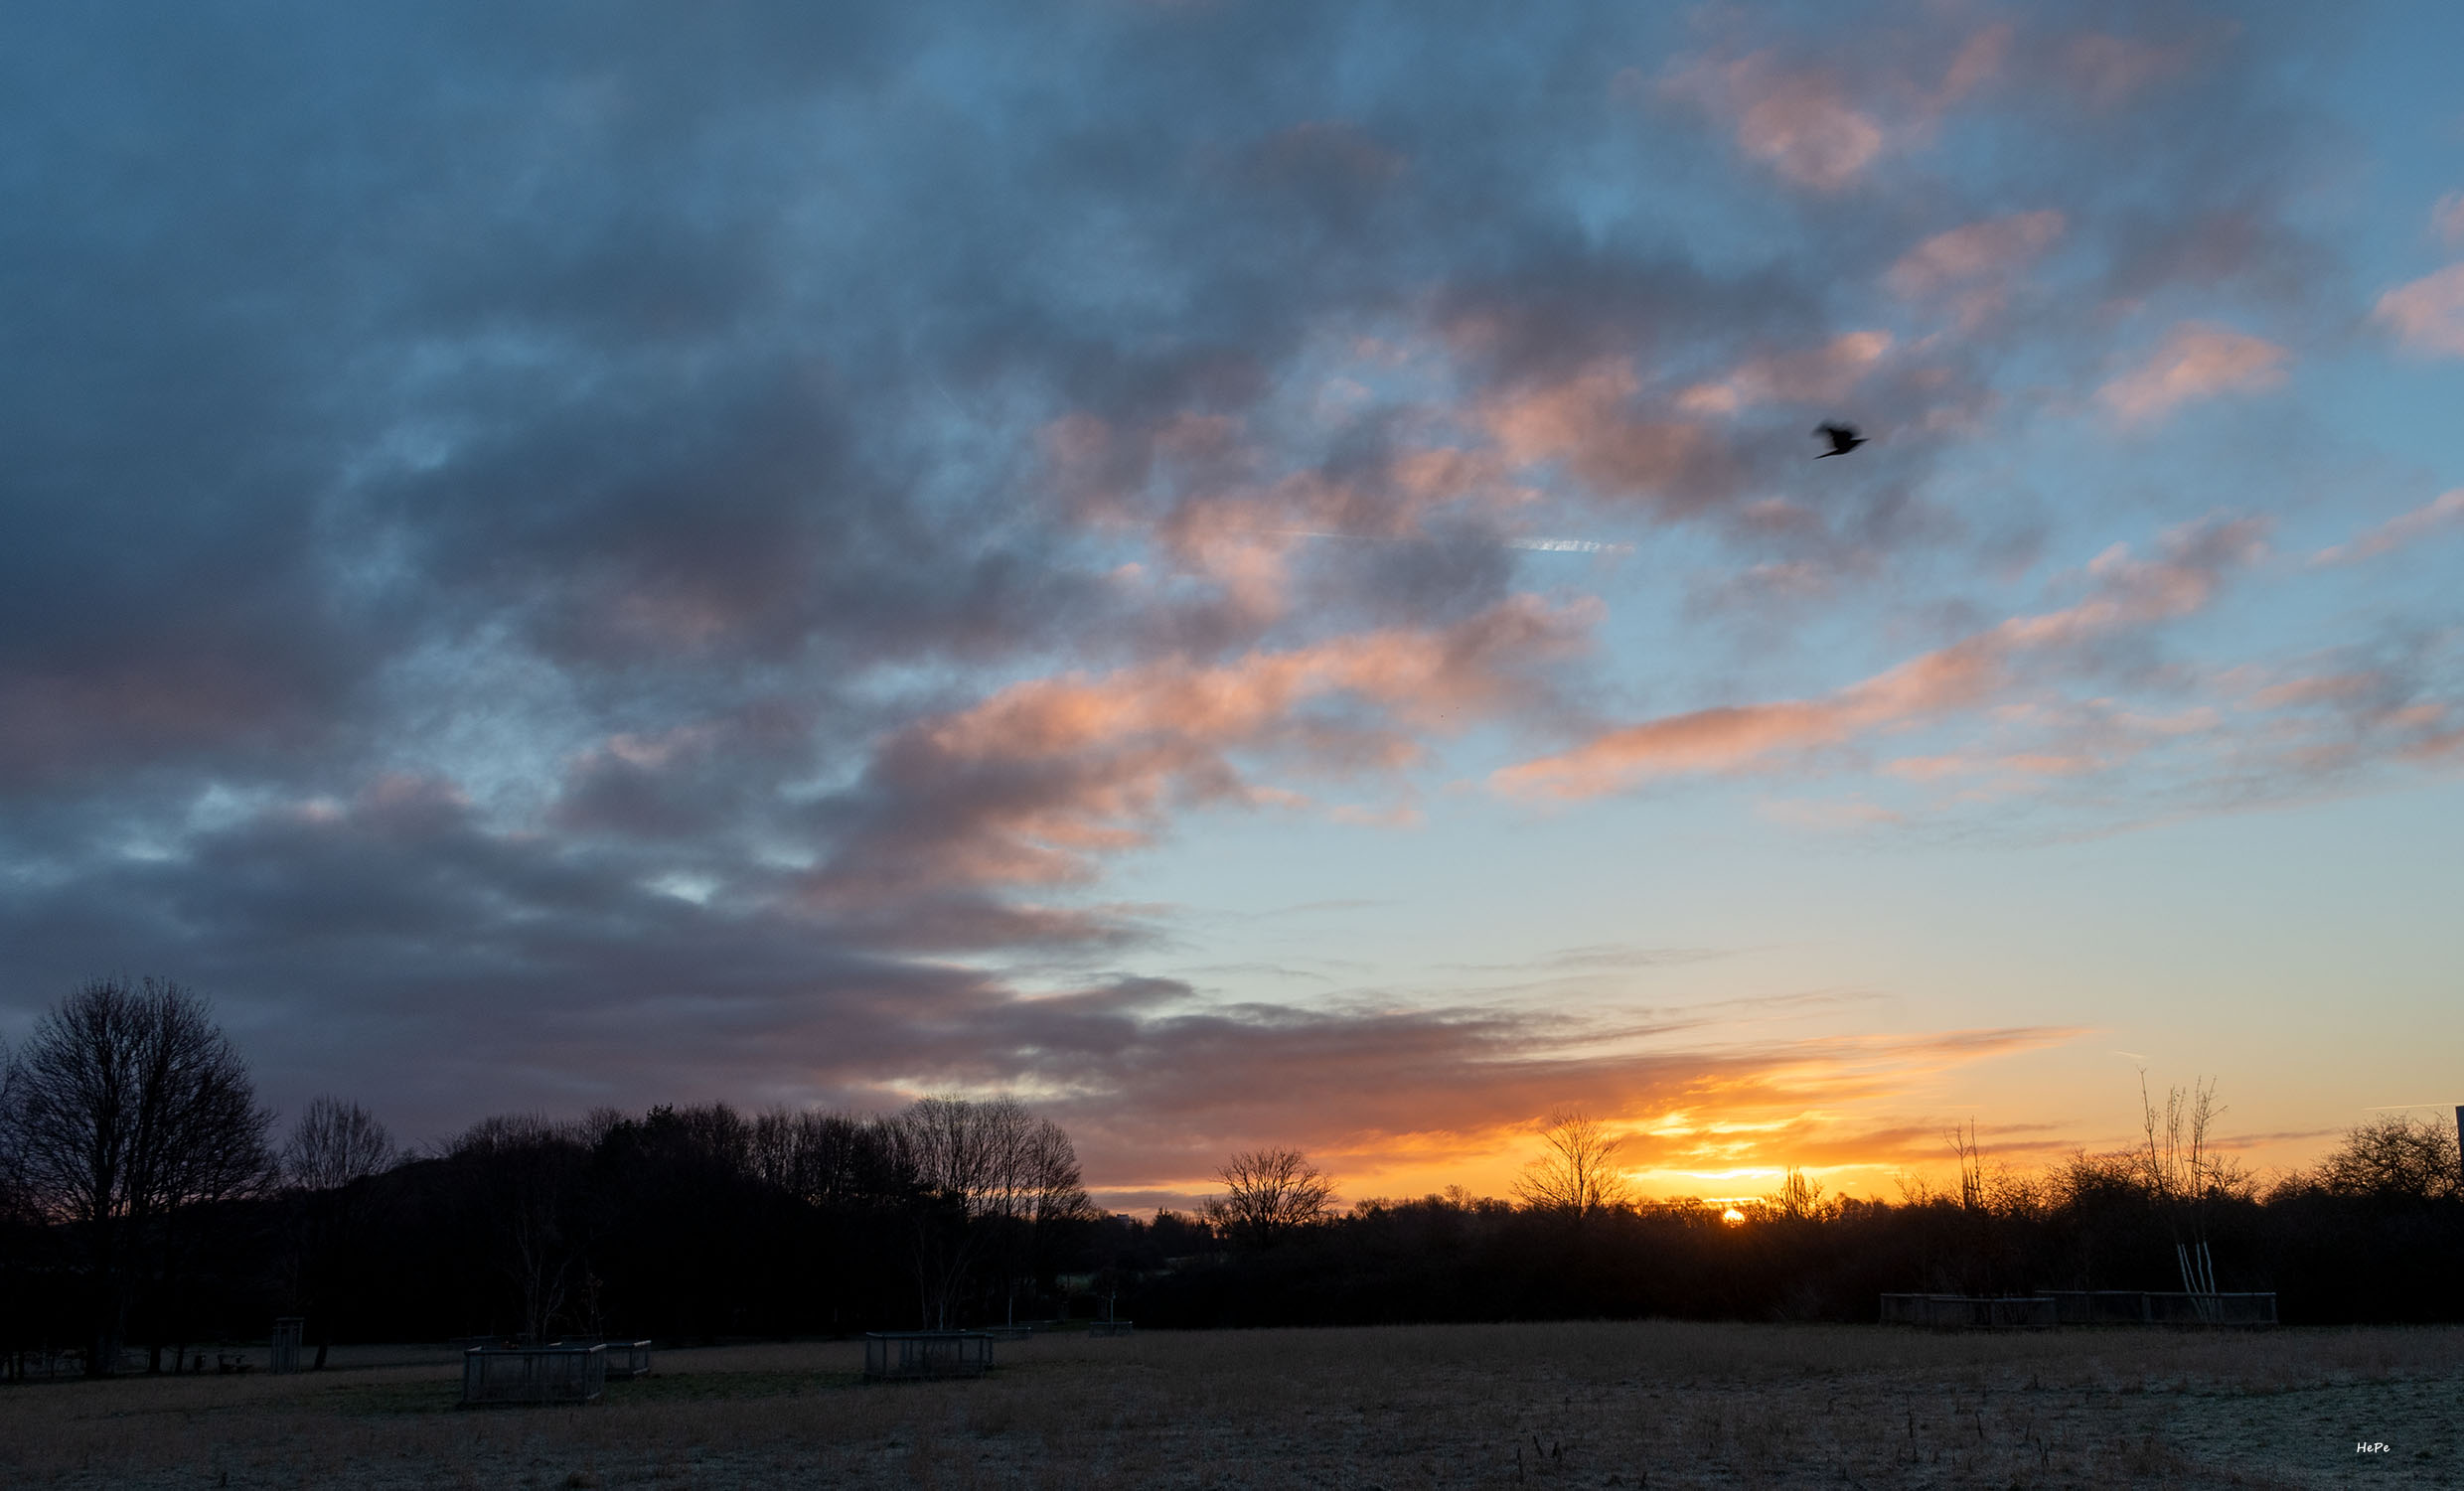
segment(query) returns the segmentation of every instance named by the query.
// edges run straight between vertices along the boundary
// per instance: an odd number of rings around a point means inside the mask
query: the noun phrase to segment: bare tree
[[[1837,1211],[1837,1203],[1824,1204],[1824,1187],[1807,1179],[1799,1168],[1790,1165],[1785,1171],[1782,1185],[1778,1190],[1762,1198],[1764,1215],[1792,1220],[1818,1220]]]
[[[2422,1119],[2406,1115],[2392,1115],[2350,1128],[2342,1145],[2322,1161],[2314,1173],[2315,1183],[2329,1194],[2385,1202],[2438,1200],[2464,1194],[2459,1184],[2458,1132],[2444,1123]]]
[[[294,1126],[280,1156],[283,1176],[292,1185],[311,1191],[335,1191],[389,1169],[396,1161],[396,1150],[385,1125],[360,1105],[326,1095],[311,1100]]]
[[[2185,1290],[2195,1295],[2212,1294],[2217,1287],[2208,1234],[2209,1213],[2218,1199],[2249,1190],[2248,1176],[2233,1160],[2216,1152],[2211,1132],[2216,1118],[2226,1111],[2215,1103],[2216,1082],[2195,1080],[2191,1089],[2172,1088],[2161,1112],[2149,1097],[2142,1069],[2143,1141],[2135,1156],[2140,1182],[2173,1231]]]
[[[1013,1286],[1020,1248],[1031,1246],[1039,1231],[1088,1210],[1072,1148],[1058,1124],[1036,1118],[1013,1098],[974,1101],[952,1097],[929,1097],[915,1103],[891,1123],[903,1165],[924,1200],[914,1213],[916,1269],[921,1311],[928,1325],[947,1330],[965,1298],[967,1282],[984,1260],[998,1257],[1012,1266],[1002,1283]]]
[[[1205,1202],[1207,1219],[1236,1240],[1257,1248],[1270,1247],[1294,1232],[1325,1219],[1334,1190],[1331,1181],[1295,1149],[1273,1147],[1235,1153],[1216,1173],[1227,1189],[1227,1195]]]
[[[333,1285],[369,1224],[368,1190],[357,1183],[392,1168],[398,1154],[385,1127],[361,1106],[328,1095],[312,1099],[296,1123],[279,1156],[282,1176],[295,1189],[299,1220],[287,1254],[294,1311],[307,1316],[317,1342],[313,1370],[324,1370],[334,1334],[333,1304],[341,1293]]]
[[[1977,1137],[1973,1117],[1963,1128],[1955,1124],[1945,1131],[1945,1138],[1953,1149],[1960,1176],[1960,1205],[1963,1211],[1973,1214],[1985,1210],[1986,1200],[1982,1150]]]
[[[534,1342],[546,1342],[563,1314],[583,1249],[575,1214],[588,1152],[576,1126],[555,1123],[539,1114],[497,1116],[478,1121],[452,1142],[447,1157],[479,1178],[476,1195],[494,1240],[497,1265],[515,1286],[520,1302],[522,1336]]]
[[[264,1140],[272,1116],[257,1107],[244,1066],[212,1020],[206,1003],[176,983],[148,978],[133,986],[120,978],[88,981],[41,1019],[11,1068],[21,1161],[33,1202],[51,1219],[71,1226],[81,1242],[89,1289],[89,1376],[114,1371],[136,1289],[150,1265],[176,1296],[178,1210],[241,1193],[260,1183],[269,1166]]]
[[[1553,1111],[1540,1126],[1543,1152],[1527,1166],[1515,1186],[1517,1197],[1534,1210],[1557,1211],[1580,1220],[1625,1204],[1632,1190],[1616,1158],[1623,1140],[1611,1134],[1604,1122],[1571,1108]]]

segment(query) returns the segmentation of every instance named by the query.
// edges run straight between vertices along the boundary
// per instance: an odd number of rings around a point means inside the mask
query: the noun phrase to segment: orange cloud
[[[1892,1127],[1887,1111],[1927,1078],[2007,1055],[2064,1044],[2087,1032],[2045,1026],[1756,1040],[1733,1029],[1722,1038],[1706,1010],[1652,1010],[1620,1031],[1594,1022],[1488,1008],[1401,1010],[1246,1006],[1159,1014],[1145,1021],[1105,1066],[1106,1090],[1066,1119],[1091,1170],[1119,1190],[1204,1192],[1208,1170],[1227,1150],[1256,1142],[1292,1143],[1328,1168],[1349,1197],[1426,1194],[1454,1185],[1501,1196],[1532,1151],[1532,1121],[1566,1105],[1597,1115],[1624,1136],[1633,1177],[1650,1194],[1703,1193],[1701,1172],[1792,1164],[1816,1155],[1832,1165],[1898,1166],[1900,1147],[1862,1137]],[[1137,1114],[1136,1127],[1113,1128],[1122,1114]]]
[[[2375,307],[2374,318],[2393,331],[2404,348],[2423,355],[2464,357],[2464,263],[2459,263],[2385,293]]]
[[[1490,776],[1491,787],[1506,794],[1573,799],[1598,796],[1657,777],[1743,770],[1854,739],[1882,728],[1982,704],[2012,685],[2019,663],[2028,655],[2063,652],[2105,636],[2189,614],[2208,603],[2226,566],[2254,559],[2262,547],[2263,521],[2243,520],[2196,524],[2167,534],[2160,557],[2141,561],[2117,544],[2087,566],[2091,593],[2060,611],[2016,618],[1817,699],[1701,709],[1609,731],[1572,750],[1502,769]]]
[[[2185,403],[2233,392],[2259,392],[2281,386],[2292,355],[2285,349],[2262,339],[2209,324],[2188,322],[2177,325],[2142,366],[2109,381],[2098,392],[2099,399],[2124,423],[2136,424],[2159,418]]]

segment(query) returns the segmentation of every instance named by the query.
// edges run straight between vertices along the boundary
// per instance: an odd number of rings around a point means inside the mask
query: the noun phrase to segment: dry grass
[[[894,1485],[903,1487],[1947,1486],[2456,1485],[2464,1475],[2464,1330],[2447,1328],[2221,1335],[2128,1331],[2028,1336],[1930,1335],[1864,1327],[1705,1325],[1652,1322],[1179,1334],[1002,1343],[998,1373],[982,1381],[862,1387],[858,1342],[663,1351],[653,1379],[611,1385],[605,1403],[581,1409],[456,1411],[457,1361],[446,1350],[355,1349],[323,1375],[42,1384],[0,1390],[0,1484],[28,1487],[704,1487]],[[2387,1441],[2387,1454],[2356,1455],[2356,1441]]]

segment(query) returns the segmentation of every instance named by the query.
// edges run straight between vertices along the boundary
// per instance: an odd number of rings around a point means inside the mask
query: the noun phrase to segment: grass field
[[[443,1348],[352,1348],[325,1374],[32,1384],[0,1389],[0,1484],[16,1487],[954,1487],[1877,1486],[2464,1485],[2464,1328],[2205,1334],[2135,1331],[1940,1336],[1881,1328],[1639,1322],[1056,1337],[1001,1345],[998,1372],[983,1381],[864,1386],[859,1342],[662,1350],[651,1379],[610,1385],[605,1401],[582,1409],[456,1410],[458,1359]]]

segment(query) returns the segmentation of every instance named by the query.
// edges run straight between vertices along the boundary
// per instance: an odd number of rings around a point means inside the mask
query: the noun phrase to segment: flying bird
[[[1815,458],[1820,459],[1842,455],[1867,442],[1852,425],[1835,424],[1826,422],[1816,427],[1813,433],[1828,439],[1832,447]]]

